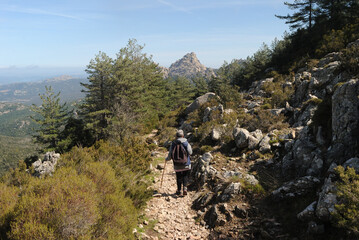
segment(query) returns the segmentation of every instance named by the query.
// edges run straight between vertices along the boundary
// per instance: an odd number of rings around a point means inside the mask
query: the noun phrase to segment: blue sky
[[[275,37],[280,38],[288,28],[282,20],[275,18],[274,14],[285,15],[288,11],[281,0],[130,0],[0,0],[0,49],[1,53],[0,64],[0,81],[4,71],[8,73],[25,69],[29,72],[41,72],[40,69],[61,69],[65,73],[69,73],[75,69],[83,69],[100,50],[113,57],[122,47],[126,46],[128,39],[136,38],[140,44],[145,44],[145,52],[153,55],[153,60],[166,67],[189,52],[195,52],[201,62],[207,66],[216,68],[221,66],[225,60],[229,62],[233,59],[245,58],[255,52],[263,42],[270,44]]]

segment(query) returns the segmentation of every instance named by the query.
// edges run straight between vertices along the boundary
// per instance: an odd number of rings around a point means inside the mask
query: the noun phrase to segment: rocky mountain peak
[[[214,69],[208,68],[202,64],[201,63],[194,52],[190,52],[192,53],[188,53],[174,63],[168,68],[170,69],[162,69],[163,74],[164,72],[165,77],[169,76],[171,77],[178,76],[182,76],[186,77],[191,78],[197,75],[201,75],[207,77],[209,77],[215,75]]]
[[[199,66],[205,66],[203,65],[202,65],[198,59],[196,54],[193,52],[189,53],[187,53],[183,58],[177,61],[178,62],[189,62]]]

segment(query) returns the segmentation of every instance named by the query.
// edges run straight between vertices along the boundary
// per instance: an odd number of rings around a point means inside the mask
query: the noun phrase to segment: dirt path
[[[175,172],[173,170],[173,166],[172,161],[168,161],[166,165],[162,188],[160,188],[162,173],[163,172],[156,169],[158,172],[155,182],[154,187],[158,192],[153,199],[150,200],[145,211],[146,216],[150,221],[154,220],[158,221],[154,228],[155,233],[150,235],[148,239],[192,239],[208,239],[209,231],[195,221],[196,213],[195,211],[191,209],[192,199],[194,192],[189,191],[187,196],[180,196],[174,195],[177,189]],[[161,153],[161,157],[165,158],[165,153]]]

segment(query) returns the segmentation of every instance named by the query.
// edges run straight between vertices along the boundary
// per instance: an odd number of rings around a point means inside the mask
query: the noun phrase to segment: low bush
[[[262,132],[267,133],[275,129],[280,130],[289,127],[289,123],[285,122],[285,117],[282,115],[277,115],[279,116],[272,114],[270,111],[266,110],[260,109],[252,114],[246,113],[242,112],[242,113],[238,119],[238,125],[242,127],[242,128],[246,128],[249,131],[254,131],[259,128]]]
[[[6,237],[6,233],[9,229],[10,227],[9,222],[11,214],[13,211],[18,199],[19,189],[20,188],[9,186],[3,183],[0,183],[0,235],[0,239],[5,239]]]
[[[294,91],[292,87],[287,86],[283,83],[285,83],[286,76],[278,74],[277,72],[272,72],[271,74],[274,78],[273,82],[267,82],[263,84],[262,89],[270,98],[270,99],[266,101],[273,107],[271,108],[276,108],[285,107],[286,101],[287,103],[290,99]]]
[[[347,48],[342,51],[342,55],[340,55],[341,61],[341,68],[349,73],[353,75],[358,75],[359,73],[359,44],[353,44],[351,47]]]
[[[213,151],[213,147],[208,145],[204,145],[200,147],[200,153],[203,154],[207,152],[209,152]]]
[[[337,194],[339,202],[335,207],[335,211],[332,213],[337,226],[351,231],[358,236],[359,234],[359,176],[352,167],[345,170],[341,165],[335,169],[340,178],[340,179],[336,184],[337,190],[336,194]]]
[[[28,186],[22,193],[18,203],[15,208],[11,223],[11,230],[8,236],[12,239],[82,239],[90,238],[94,227],[100,216],[97,204],[98,199],[95,193],[96,189],[94,183],[86,177],[78,175],[74,169],[64,168],[59,170],[53,178],[40,179],[34,178]]]
[[[1,239],[130,239],[134,238],[132,231],[136,224],[139,210],[152,195],[148,188],[150,181],[148,169],[150,162],[148,146],[139,139],[131,138],[119,143],[100,141],[88,148],[76,147],[69,152],[62,155],[57,168],[53,176],[46,176],[42,179],[31,176],[31,168],[27,170],[25,162],[20,163],[18,168],[5,175],[0,184],[0,235]]]

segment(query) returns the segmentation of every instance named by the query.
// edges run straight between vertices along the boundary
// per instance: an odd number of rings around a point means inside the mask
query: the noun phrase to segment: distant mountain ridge
[[[28,82],[8,84],[4,85],[0,85],[0,102],[14,102],[21,103],[29,105],[34,104],[41,104],[41,100],[38,94],[43,94],[45,91],[45,86],[51,86],[55,93],[60,92],[60,97],[61,101],[65,102],[69,102],[78,100],[84,97],[84,93],[80,91],[83,89],[80,83],[86,83],[89,81],[85,78],[74,78],[68,75],[64,75],[58,77],[36,82]]]
[[[188,52],[185,56],[178,60],[174,63],[168,68],[161,67],[162,71],[162,72],[165,78],[169,77],[182,76],[189,78],[192,78],[198,75],[203,76],[208,78],[216,75],[215,70],[211,68],[209,68],[200,63],[200,62],[197,57],[197,55],[193,52],[189,53]]]

